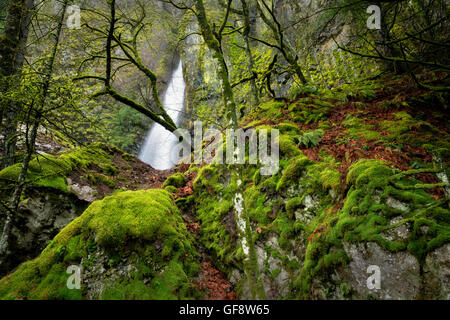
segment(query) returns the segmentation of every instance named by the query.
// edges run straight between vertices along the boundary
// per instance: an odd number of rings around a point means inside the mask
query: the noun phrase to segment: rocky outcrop
[[[341,138],[354,134],[352,129],[357,128],[366,137],[362,140],[366,148],[371,140],[417,143],[406,128],[412,117],[405,112],[395,112],[388,118],[393,120],[380,120],[380,127],[387,128],[383,135],[376,135],[375,125],[363,125],[349,113],[333,125],[336,131],[316,149],[300,139],[308,129],[317,125],[303,125],[302,129],[294,123],[298,112],[311,113],[319,107],[325,120],[315,120],[318,127],[327,130],[327,110],[334,108],[316,96],[316,99],[304,98],[285,104],[270,101],[261,105],[248,117],[252,120],[248,126],[256,130],[280,129],[280,170],[269,178],[260,174],[260,166],[224,166],[213,164],[199,168],[191,166],[188,175],[196,171],[197,177],[193,182],[194,194],[184,201],[193,203],[200,222],[201,241],[210,252],[234,285],[239,298],[248,299],[448,299],[449,266],[448,261],[448,205],[439,179],[433,173],[425,178],[437,184],[423,184],[417,175],[423,170],[402,170],[396,166],[399,162],[384,161],[379,158],[392,159],[392,149],[382,156],[369,150],[364,157],[360,147],[355,151]],[[434,134],[422,132],[437,146],[446,143]],[[379,271],[380,277],[377,283],[373,277]],[[359,134],[351,142],[358,144]],[[304,103],[309,105],[307,110],[302,107]],[[351,166],[342,164],[351,161]]]
[[[62,230],[45,249],[38,258],[22,264],[16,271],[0,280],[0,299],[184,299],[201,298],[201,294],[189,280],[198,275],[200,268],[197,252],[193,244],[193,239],[187,230],[172,197],[168,192],[160,190],[122,192],[95,202],[79,217]]]
[[[29,182],[25,190],[16,215],[14,219],[9,258],[0,271],[0,276],[11,270],[23,262],[35,258],[45,247],[52,238],[87,208],[89,204],[123,187],[132,189],[145,182],[138,175],[151,175],[152,169],[133,157],[115,148],[101,144],[97,144],[55,157],[50,155],[43,155],[30,163]],[[20,164],[0,171],[0,184],[2,192],[2,196],[6,199],[10,197],[20,168]],[[0,229],[3,225],[4,216],[0,216]]]
[[[42,190],[33,189],[27,191],[27,196],[25,200],[20,203],[19,209],[14,218],[12,233],[10,240],[9,257],[0,273],[4,275],[7,272],[12,270],[21,263],[36,257],[54,236],[85,210],[89,203],[79,199],[73,194],[55,192],[54,190]],[[0,221],[4,221],[2,216]]]

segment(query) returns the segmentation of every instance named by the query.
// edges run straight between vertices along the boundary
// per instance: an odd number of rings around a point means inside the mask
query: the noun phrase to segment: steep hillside
[[[449,97],[424,91],[411,90],[411,83],[401,78],[394,81],[371,81],[353,90],[343,87],[338,90],[303,93],[293,100],[284,102],[268,101],[256,106],[241,120],[242,128],[280,130],[280,168],[274,176],[260,175],[260,165],[229,165],[183,166],[161,186],[167,190],[123,191],[96,202],[55,237],[38,258],[26,263],[0,281],[1,298],[50,299],[114,298],[123,299],[178,299],[214,297],[233,298],[226,293],[233,289],[239,299],[448,299],[450,240],[448,166],[449,138],[448,127],[442,119]],[[80,290],[66,290],[67,275],[63,271],[71,265],[83,265],[83,279]],[[381,290],[371,290],[366,285],[368,266],[378,266],[381,272]],[[34,184],[41,185],[48,180],[40,176]],[[425,112],[432,103],[435,113]],[[116,174],[124,174],[121,167]]]

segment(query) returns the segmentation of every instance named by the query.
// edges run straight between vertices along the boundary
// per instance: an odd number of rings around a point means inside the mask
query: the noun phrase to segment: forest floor
[[[201,267],[201,271],[198,278],[192,280],[195,287],[206,293],[205,300],[236,300],[237,298],[236,292],[234,291],[233,286],[227,278],[225,274],[218,270],[213,261],[214,261],[201,242],[199,238],[200,223],[196,217],[194,208],[190,207],[189,210],[183,210],[182,215],[186,227],[195,239],[196,248],[200,255]],[[197,175],[197,173],[192,173],[186,176],[188,180],[184,186],[178,189],[178,193],[175,195],[175,199],[185,197],[193,194],[193,182]],[[177,168],[178,172],[183,172],[187,170],[187,166],[183,165]]]

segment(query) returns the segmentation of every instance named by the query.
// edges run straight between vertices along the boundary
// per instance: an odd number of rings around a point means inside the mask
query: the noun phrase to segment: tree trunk
[[[4,34],[0,41],[0,56],[1,93],[4,94],[20,81],[21,71],[23,64],[31,17],[31,11],[34,4],[34,0],[11,0],[8,10]],[[19,103],[4,98],[0,100],[1,108],[0,117],[0,122],[5,118],[3,132],[3,143],[4,153],[1,168],[7,167],[13,164],[16,144],[18,115],[20,112],[21,107]]]
[[[249,8],[247,5],[246,0],[241,0],[243,11],[245,29],[244,30],[243,35],[245,43],[245,49],[247,61],[247,66],[250,77],[253,73],[254,63],[253,55],[252,54],[250,42],[249,35],[251,31],[251,25]],[[253,97],[253,104],[258,105],[260,100],[259,99],[258,89],[256,83],[256,79],[253,77],[250,81],[251,85],[251,90]]]
[[[381,13],[380,30],[378,32],[381,44],[381,51],[385,57],[394,57],[401,58],[402,56],[400,50],[396,48],[394,44],[388,44],[392,39],[390,35],[390,31],[386,23],[385,18],[387,14],[386,9],[384,5],[380,3]],[[399,74],[406,72],[406,68],[404,63],[398,61],[392,62],[394,61],[384,61],[385,70]]]
[[[238,124],[237,122],[238,118],[236,110],[236,105],[229,77],[229,72],[222,50],[220,41],[215,36],[207,19],[203,0],[196,0],[196,15],[201,31],[203,37],[209,49],[212,51],[213,57],[217,64],[219,81],[221,81],[223,102],[227,112],[227,118],[231,121],[234,128],[237,128]]]

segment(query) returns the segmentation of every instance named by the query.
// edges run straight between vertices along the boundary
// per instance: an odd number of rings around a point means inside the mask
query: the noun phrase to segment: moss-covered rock
[[[99,143],[80,148],[74,151],[57,156],[49,155],[42,155],[38,157],[34,157],[30,163],[26,178],[27,185],[34,187],[42,187],[54,189],[63,192],[70,192],[71,190],[67,182],[67,179],[73,171],[87,172],[92,169],[100,174],[103,173],[110,176],[114,176],[118,174],[119,170],[114,163],[114,154],[125,156],[126,154],[116,148],[108,146],[104,144]],[[0,171],[0,185],[3,192],[13,188],[18,178],[21,168],[21,164],[17,164]]]
[[[26,183],[18,211],[15,216],[10,244],[12,254],[7,258],[0,271],[0,276],[13,269],[20,263],[35,257],[59,231],[82,213],[90,203],[125,186],[132,187],[133,171],[133,165],[139,167],[135,158],[114,147],[98,143],[89,146],[76,149],[58,156],[42,155],[32,158],[26,178]],[[0,196],[6,200],[11,196],[21,168],[21,164],[17,164],[0,171]],[[5,216],[0,212],[0,228],[2,228]]]
[[[196,276],[199,268],[196,249],[170,194],[161,190],[122,192],[93,203],[83,214],[60,232],[38,258],[23,264],[13,273],[0,280],[0,299],[81,299],[87,297],[91,298],[122,299],[178,299],[199,297],[190,279]],[[83,266],[82,277],[91,279],[82,283],[80,290],[70,290],[67,286],[68,275],[65,270],[71,265]],[[125,270],[118,277],[116,270]],[[107,262],[99,266],[98,260]]]
[[[163,187],[164,188],[170,186],[177,188],[183,187],[186,183],[187,181],[185,175],[182,173],[175,173],[175,174],[171,176],[164,182]]]
[[[399,270],[407,257],[414,257],[417,261],[417,266],[424,264],[425,257],[435,250],[450,242],[450,224],[446,217],[449,212],[443,201],[436,201],[429,194],[419,187],[414,189],[406,190],[397,188],[392,183],[393,179],[397,180],[398,175],[382,161],[378,160],[362,159],[350,167],[347,181],[351,186],[344,203],[343,208],[334,214],[320,216],[312,223],[319,227],[313,234],[307,249],[305,263],[295,284],[303,298],[313,297],[314,279],[325,279],[331,270],[336,270],[339,275],[341,270],[357,253],[343,248],[343,242],[358,243],[376,243],[379,255],[373,259],[378,259],[381,266],[384,255],[392,255],[396,257]],[[413,179],[408,179],[403,175],[400,179],[402,185],[415,185]],[[327,290],[334,290],[332,281],[327,280],[328,286],[322,287],[323,293]],[[421,281],[418,272],[416,281]],[[397,230],[393,235],[389,230]],[[385,277],[395,277],[391,273]],[[367,298],[359,294],[358,298]],[[360,293],[365,291],[358,287]]]

